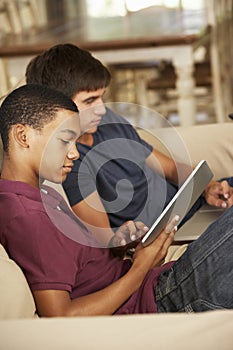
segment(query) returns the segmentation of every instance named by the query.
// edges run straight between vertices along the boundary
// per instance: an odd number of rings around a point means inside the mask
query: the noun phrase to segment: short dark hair
[[[55,119],[57,111],[64,109],[79,113],[76,105],[72,100],[62,93],[54,90],[48,87],[36,84],[28,84],[20,87],[12,91],[4,100],[0,108],[0,131],[2,139],[4,151],[7,151],[9,146],[9,132],[12,126],[18,124],[27,125],[35,129],[41,130],[43,126]]]
[[[65,93],[68,97],[73,98],[78,92],[85,91],[95,91],[101,88],[105,88],[109,85],[111,78],[110,72],[108,70],[100,61],[92,56],[89,52],[78,47],[72,44],[66,43],[68,44],[60,44],[54,46],[32,59],[29,63],[26,69],[26,82],[29,84],[34,83],[46,85],[52,88],[56,89]]]

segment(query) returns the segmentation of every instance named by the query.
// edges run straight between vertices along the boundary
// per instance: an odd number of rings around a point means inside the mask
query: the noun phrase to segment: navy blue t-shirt
[[[233,187],[233,177],[228,177],[230,178],[222,178],[220,181],[226,180],[231,187]]]
[[[92,147],[77,142],[77,147],[81,157],[76,161],[72,171],[68,176],[63,185],[71,206],[73,206],[87,197],[95,191],[97,191],[102,201],[109,218],[112,229],[117,228],[127,220],[142,220],[146,225],[150,226],[159,215],[164,207],[177,191],[177,186],[168,182],[161,176],[149,168],[145,163],[146,158],[152,153],[153,147],[141,139],[133,127],[123,118],[107,108],[107,113],[104,115],[96,133],[93,134],[94,142]]]

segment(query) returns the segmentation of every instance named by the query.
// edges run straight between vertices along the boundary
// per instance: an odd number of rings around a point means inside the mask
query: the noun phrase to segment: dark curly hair
[[[4,152],[8,150],[9,142],[9,132],[12,126],[18,124],[26,125],[39,130],[43,128],[43,126],[47,124],[55,118],[57,111],[63,109],[78,112],[77,106],[72,100],[62,93],[54,90],[46,86],[35,84],[28,84],[20,87],[16,89],[7,96],[0,107],[0,131],[2,139]]]

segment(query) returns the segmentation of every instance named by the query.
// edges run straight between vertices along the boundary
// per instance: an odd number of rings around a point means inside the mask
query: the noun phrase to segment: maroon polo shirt
[[[95,238],[81,225],[64,200],[54,189],[44,186],[41,191],[25,183],[0,179],[0,240],[10,256],[22,269],[32,290],[64,290],[69,292],[72,299],[95,292],[102,289],[117,280],[127,272],[131,265],[130,261],[113,257],[109,249],[97,247]],[[141,287],[120,307],[116,313],[120,314],[157,312],[154,293],[154,287],[161,272],[169,268],[172,262],[149,271]]]

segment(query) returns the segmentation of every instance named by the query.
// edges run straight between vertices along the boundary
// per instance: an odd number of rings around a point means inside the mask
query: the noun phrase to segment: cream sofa
[[[51,319],[39,318],[35,316],[35,306],[31,292],[20,268],[9,258],[0,244],[0,350],[53,349],[59,350],[70,349],[118,349],[122,348],[137,349],[178,349],[233,350],[233,344],[232,330],[233,326],[233,310],[217,311],[195,314],[173,314],[96,317],[58,318]],[[194,163],[201,159],[207,160],[218,178],[233,175],[233,123],[226,123],[182,128],[176,128],[189,152],[190,156]],[[140,131],[143,136],[157,147],[162,147],[163,150],[172,152],[175,157],[183,157],[178,148],[170,146],[164,149],[164,145],[168,144],[174,136],[174,129],[154,131],[159,139],[155,140],[150,132]],[[169,253],[169,259],[178,257],[183,251],[183,246],[173,246]]]

